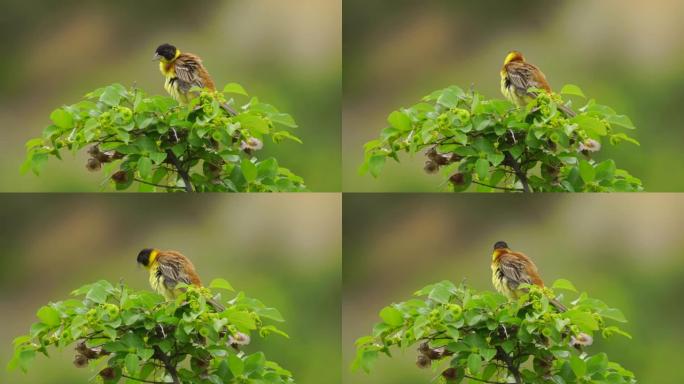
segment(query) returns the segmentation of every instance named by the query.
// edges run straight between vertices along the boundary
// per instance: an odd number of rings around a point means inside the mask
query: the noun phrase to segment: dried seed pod
[[[81,354],[76,354],[73,363],[75,367],[79,368],[83,368],[87,366],[88,364],[89,359],[85,356]]]
[[[98,159],[94,158],[89,158],[87,161],[86,165],[86,169],[89,171],[94,172],[99,171],[101,168],[101,163]]]
[[[100,152],[100,153],[94,156],[93,157],[99,161],[101,163],[110,163],[112,160],[111,156],[107,153]]]
[[[457,375],[457,371],[456,368],[451,367],[444,370],[441,374],[447,381],[456,379]]]
[[[464,157],[454,153],[452,153],[447,155],[449,163],[453,163],[461,161],[463,158]]]
[[[465,184],[465,175],[462,173],[458,172],[454,174],[449,178],[449,181],[455,185],[459,185],[460,186]]]
[[[425,162],[424,171],[429,174],[433,174],[437,173],[439,169],[439,165],[431,160],[428,160]]]
[[[76,345],[75,349],[78,353],[78,354],[82,355],[88,359],[94,359],[96,358],[100,355],[101,349],[102,351],[101,347],[95,348],[91,348],[86,345],[85,341],[81,341]]]
[[[115,173],[111,176],[111,178],[115,183],[120,184],[124,184],[128,182],[129,180],[129,176],[128,172],[122,170]]]
[[[428,357],[421,354],[417,357],[416,363],[417,367],[422,369],[429,368],[431,365],[431,361]]]
[[[424,342],[419,345],[418,350],[421,354],[425,354],[429,352],[431,349],[428,342]]]
[[[103,380],[112,380],[116,378],[116,372],[113,367],[108,367],[106,368],[105,368],[99,372],[100,378],[101,376]]]

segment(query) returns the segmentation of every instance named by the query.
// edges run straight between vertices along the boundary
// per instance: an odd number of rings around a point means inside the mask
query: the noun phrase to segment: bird
[[[158,46],[152,59],[159,62],[159,67],[162,74],[165,78],[164,88],[175,100],[182,104],[187,104],[192,98],[197,96],[196,92],[190,92],[193,87],[205,88],[211,91],[215,92],[216,88],[215,84],[211,76],[204,66],[201,58],[197,55],[190,53],[182,52],[173,45],[165,43]],[[225,103],[221,106],[231,115],[237,115],[236,111]]]
[[[532,284],[544,288],[544,283],[534,262],[527,256],[520,252],[513,252],[505,241],[499,241],[494,244],[491,267],[492,273],[492,282],[497,291],[505,295],[510,299],[517,299],[525,290],[518,287],[522,284]],[[564,312],[568,310],[564,305],[554,298],[549,298],[549,302],[560,312]]]
[[[151,286],[157,293],[161,294],[170,300],[175,298],[179,291],[176,287],[179,283],[201,287],[202,284],[193,264],[188,258],[179,252],[171,250],[163,251],[152,248],[145,248],[140,251],[137,256],[137,262],[149,270],[149,282]],[[215,310],[220,312],[224,310],[224,307],[213,299],[208,298],[207,302],[214,307]]]
[[[538,96],[534,93],[529,91],[530,88],[536,88],[552,94],[552,90],[543,72],[536,66],[527,62],[522,54],[517,51],[510,51],[505,58],[503,66],[500,72],[501,78],[501,91],[505,98],[520,107],[523,107]],[[569,117],[577,115],[573,110],[562,104],[560,104],[556,107]]]

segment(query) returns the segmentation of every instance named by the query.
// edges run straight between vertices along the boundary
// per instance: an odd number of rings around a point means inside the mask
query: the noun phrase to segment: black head
[[[494,249],[507,249],[509,248],[506,242],[502,241],[499,241],[494,244]]]
[[[152,253],[153,249],[149,248],[147,248],[140,251],[137,257],[137,262],[142,265],[147,267],[149,265],[149,261],[151,253]]]
[[[155,56],[162,57],[167,60],[171,60],[175,57],[176,53],[177,50],[175,46],[168,44],[162,44],[157,48],[155,52]]]

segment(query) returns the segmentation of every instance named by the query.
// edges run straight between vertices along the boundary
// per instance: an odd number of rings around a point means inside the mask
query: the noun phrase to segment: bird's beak
[[[152,61],[160,61],[162,57],[162,56],[157,53],[155,53],[153,57]]]

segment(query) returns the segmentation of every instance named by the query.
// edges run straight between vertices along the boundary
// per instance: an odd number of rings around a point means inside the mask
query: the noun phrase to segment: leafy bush
[[[502,191],[540,192],[557,191],[577,192],[584,191],[642,191],[641,181],[618,167],[613,160],[594,161],[590,156],[599,151],[602,144],[640,143],[617,128],[635,129],[629,118],[591,100],[579,109],[576,116],[568,117],[557,107],[563,103],[559,95],[542,92],[525,108],[518,108],[506,100],[488,99],[475,92],[465,92],[455,85],[425,96],[422,102],[411,107],[392,112],[388,118],[389,126],[382,131],[380,138],[365,144],[365,160],[360,170],[362,174],[368,172],[377,178],[388,158],[399,161],[399,152],[413,154],[426,149],[425,171],[432,174],[441,170],[448,190],[458,192],[474,189],[479,192]],[[584,98],[584,93],[575,85],[566,85],[560,93]]]
[[[523,295],[516,301],[510,301],[503,295],[491,292],[476,292],[463,284],[456,286],[448,280],[427,286],[415,293],[416,298],[383,308],[379,314],[382,321],[374,326],[372,335],[359,338],[356,342],[357,355],[352,368],[369,371],[381,352],[391,357],[391,348],[396,346],[404,350],[419,342],[417,364],[421,368],[431,367],[441,372],[440,381],[446,383],[475,382],[498,383],[559,383],[636,383],[634,375],[616,363],[609,361],[605,353],[592,354],[586,350],[592,343],[595,332],[605,338],[615,334],[631,337],[617,326],[607,324],[609,320],[626,322],[620,311],[582,293],[565,312],[559,314],[547,299],[554,293],[549,289],[526,285],[530,292]],[[568,280],[557,280],[553,288],[577,292]]]
[[[89,366],[97,370],[103,383],[118,383],[122,378],[140,382],[192,383],[294,383],[291,374],[272,361],[268,361],[262,352],[247,353],[238,349],[249,344],[252,332],[264,337],[272,333],[288,336],[273,325],[264,325],[265,320],[284,321],[277,309],[265,307],[260,301],[247,297],[241,292],[227,302],[225,311],[218,312],[206,301],[212,299],[209,289],[189,286],[173,301],[167,301],[160,295],[147,291],[133,291],[122,284],[115,286],[104,280],[76,289],[72,294],[83,298],[50,303],[37,311],[39,321],[31,326],[29,334],[16,338],[14,356],[7,367],[11,369],[19,367],[25,372],[38,351],[48,357],[48,346],[61,348],[76,343],[74,365],[81,367]],[[215,279],[209,287],[233,291],[231,285],[223,279]],[[219,294],[213,300],[220,301]]]
[[[37,175],[50,155],[61,159],[61,149],[77,151],[87,146],[90,157],[85,167],[91,171],[99,171],[103,166],[107,177],[117,190],[125,190],[136,182],[140,191],[164,190],[169,191],[301,191],[306,189],[302,179],[280,165],[275,158],[258,159],[256,155],[268,136],[275,144],[285,140],[302,141],[286,129],[297,127],[293,118],[254,97],[239,109],[240,113],[234,116],[221,106],[227,106],[226,96],[230,94],[247,95],[242,86],[234,83],[227,85],[221,94],[196,89],[201,94],[187,105],[180,105],[170,97],[154,96],[148,97],[138,88],[127,89],[118,83],[94,91],[86,95],[83,101],[54,110],[50,116],[53,123],[44,130],[42,137],[27,141],[27,158],[21,171],[33,170]]]

